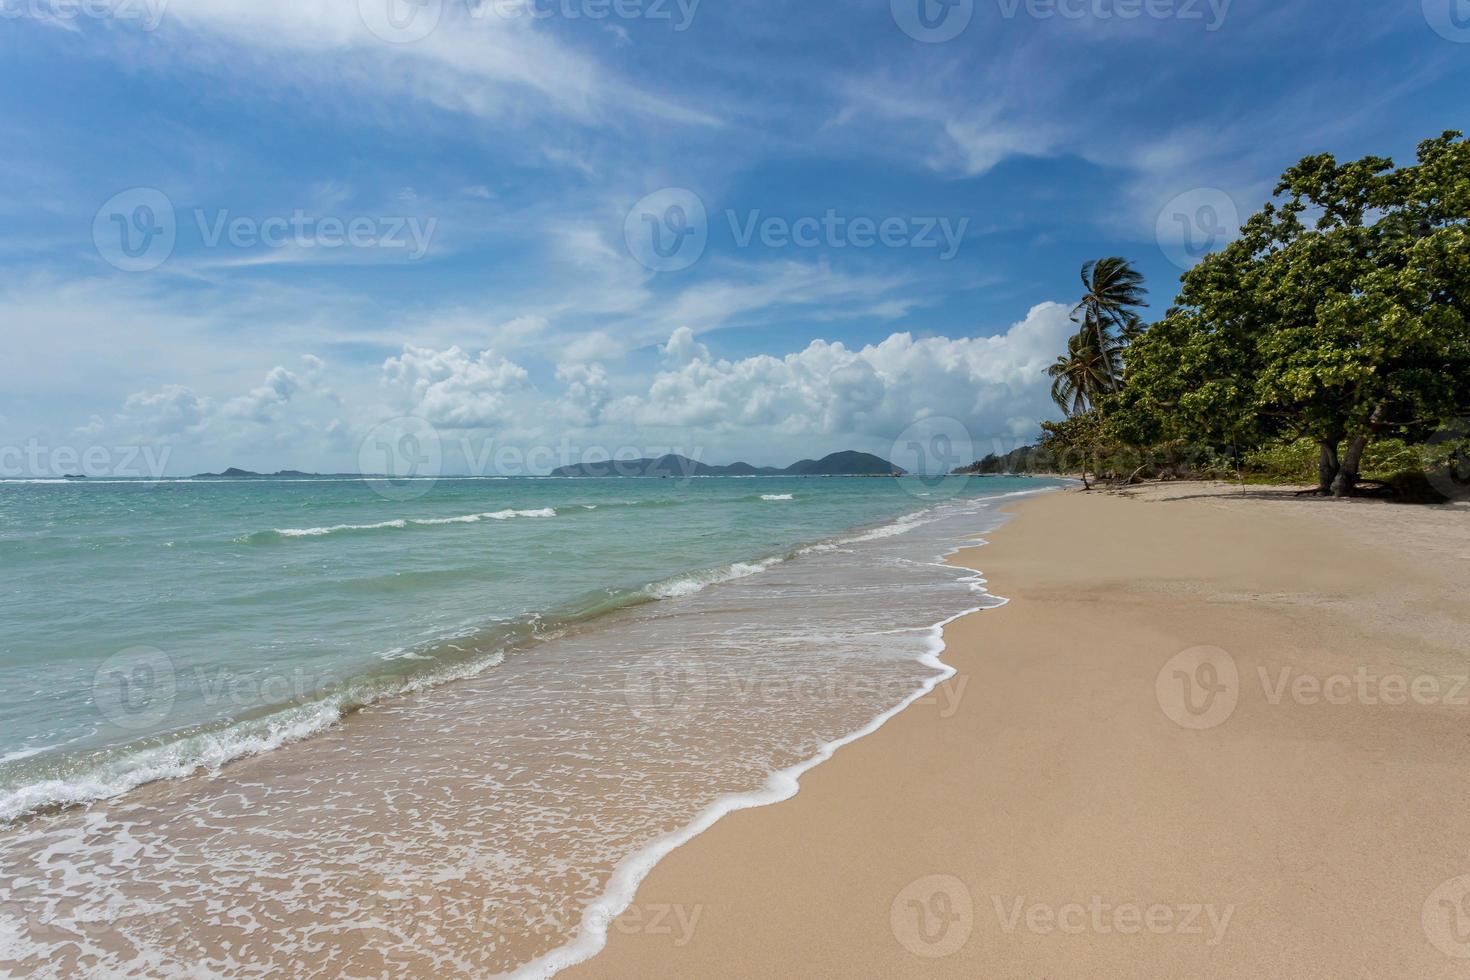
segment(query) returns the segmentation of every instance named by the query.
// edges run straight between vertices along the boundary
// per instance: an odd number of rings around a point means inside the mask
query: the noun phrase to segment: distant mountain
[[[788,471],[800,475],[822,476],[831,475],[904,475],[906,472],[891,462],[871,454],[854,451],[843,451],[831,454],[818,461],[805,460],[793,465]]]
[[[802,460],[785,468],[756,467],[744,462],[713,466],[676,454],[669,454],[656,458],[597,462],[560,467],[550,474],[559,477],[679,477],[708,476],[906,476],[906,471],[891,462],[871,454],[853,451],[832,453],[820,460]]]

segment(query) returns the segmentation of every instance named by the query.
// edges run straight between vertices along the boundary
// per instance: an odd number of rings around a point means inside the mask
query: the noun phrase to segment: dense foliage
[[[1142,279],[1123,258],[1108,258],[1083,266],[1084,295],[1073,314],[1079,330],[1049,372],[1065,421],[1047,424],[1039,447],[978,462],[972,471],[1071,471],[1127,479],[1151,475],[1243,473],[1282,479],[1315,480],[1320,494],[1352,495],[1365,475],[1403,487],[1405,474],[1436,468],[1459,475],[1458,442],[1443,437],[1470,409],[1470,146],[1454,132],[1421,143],[1415,164],[1401,168],[1378,156],[1341,164],[1331,155],[1309,156],[1284,174],[1271,202],[1246,222],[1238,239],[1182,276],[1180,295],[1161,320],[1145,328],[1133,308],[1142,305]]]
[[[1317,446],[1319,492],[1350,495],[1360,478],[1364,452],[1374,439],[1395,437],[1420,444],[1470,405],[1470,145],[1453,132],[1421,144],[1416,165],[1398,169],[1388,159],[1373,157],[1341,165],[1330,155],[1308,157],[1284,174],[1274,201],[1246,222],[1240,238],[1184,275],[1177,304],[1126,351],[1127,385],[1107,409],[1109,428],[1120,440],[1136,445],[1173,437],[1210,445],[1256,448],[1309,437]]]

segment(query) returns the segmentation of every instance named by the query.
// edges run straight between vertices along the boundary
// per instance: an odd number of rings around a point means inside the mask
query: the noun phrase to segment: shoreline
[[[954,675],[942,660],[946,623],[993,602],[979,573],[944,559],[1003,520],[996,509],[1039,488],[919,507],[797,548],[761,574],[717,579],[719,587],[626,608],[598,628],[556,634],[542,656],[505,659],[503,669],[373,706],[311,739],[234,761],[203,777],[152,782],[116,799],[11,825],[0,838],[0,864],[19,885],[14,898],[49,903],[48,920],[19,923],[12,966],[32,968],[52,958],[122,965],[143,954],[163,962],[206,955],[219,965],[269,962],[324,971],[391,969],[406,976],[472,967],[488,975],[541,975],[591,953],[649,866],[729,813],[792,797],[800,778],[841,748],[877,730]],[[123,926],[93,927],[105,903],[134,902],[143,894],[161,894],[185,932],[159,934],[142,904]],[[214,910],[238,907],[279,924],[267,934]],[[66,848],[72,872],[61,878],[37,857]],[[58,949],[57,937],[74,928],[89,943]],[[404,834],[404,821],[426,820],[430,826]],[[382,841],[364,853],[361,840]]]
[[[1447,699],[1452,677],[1465,673],[1462,638],[1470,616],[1454,578],[1455,561],[1470,556],[1466,508],[1409,508],[1371,502],[1291,501],[1278,491],[1192,484],[1137,488],[1125,495],[1051,494],[1005,506],[1014,516],[977,555],[961,549],[951,560],[982,571],[1011,602],[991,615],[968,615],[944,631],[963,702],[950,717],[918,703],[804,778],[802,793],[773,806],[731,815],[652,869],[601,954],[565,972],[565,976],[689,976],[736,964],[746,974],[799,970],[817,975],[1158,976],[1245,977],[1362,975],[1456,976],[1463,963],[1431,919],[1434,897],[1470,870],[1457,842],[1470,827],[1467,708]],[[1239,667],[1232,717],[1196,731],[1170,719],[1158,679],[1173,658],[1206,645],[1229,649]],[[1391,707],[1359,698],[1342,706],[1296,693],[1300,676],[1324,681],[1362,675],[1444,680],[1445,702]],[[1172,916],[1173,932],[1060,927],[1120,911]],[[1102,554],[1091,558],[1050,551],[1081,531],[1093,533]],[[674,932],[657,912],[671,909],[691,928]],[[1285,701],[1270,702],[1282,670],[1288,680]]]
[[[721,796],[682,828],[655,841],[625,859],[616,867],[603,896],[585,911],[575,939],[504,975],[519,980],[540,980],[592,961],[606,947],[609,929],[632,906],[639,886],[667,856],[701,836],[730,814],[772,806],[794,798],[801,792],[801,776],[834,758],[839,749],[875,734],[915,703],[955,676],[958,669],[941,659],[947,648],[945,630],[953,623],[988,610],[1002,607],[1010,600],[989,592],[983,570],[954,561],[956,557],[984,547],[989,541],[975,535],[938,556],[936,562],[971,573],[959,580],[976,593],[997,600],[994,606],[976,606],[956,613],[924,629],[929,633],[930,650],[917,658],[917,662],[937,671],[905,699],[851,733],[823,744],[813,756],[771,774],[760,790],[729,793]],[[1049,487],[1004,494],[1000,499],[1015,497],[1029,498],[1066,488]],[[1003,527],[1013,518],[1006,510],[996,511],[1005,515],[996,529]]]
[[[608,593],[592,605],[554,607],[439,637],[414,650],[415,658],[369,661],[355,668],[345,677],[290,701],[256,706],[252,712],[202,721],[187,727],[88,749],[78,760],[60,754],[69,743],[43,746],[5,760],[6,764],[34,758],[49,764],[45,781],[0,783],[0,831],[16,828],[35,818],[56,815],[78,807],[124,802],[128,795],[149,786],[217,773],[221,768],[309,740],[349,720],[360,711],[470,678],[503,664],[506,657],[535,649],[535,628],[554,630],[595,626],[600,618],[642,604],[677,598],[766,569],[825,542],[889,527],[934,506],[914,498],[918,508],[716,565],[682,570]],[[241,535],[238,542],[271,537],[320,537],[340,532],[462,523],[481,518],[558,516],[553,508],[442,517],[401,518],[373,524],[267,530]],[[296,483],[321,481],[275,476],[234,482],[262,482],[273,479]],[[992,499],[1046,492],[1048,487],[1003,493]],[[172,671],[182,667],[165,658]],[[231,482],[228,478],[199,482]]]

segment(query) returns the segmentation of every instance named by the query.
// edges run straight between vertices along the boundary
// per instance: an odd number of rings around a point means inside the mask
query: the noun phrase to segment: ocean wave
[[[403,519],[398,519],[372,524],[345,524],[323,527],[276,529],[266,533],[286,538],[323,536],[348,531],[365,531],[392,528],[401,529],[407,527],[407,521]]]
[[[547,507],[538,509],[513,509],[443,518],[410,519],[408,523],[412,525],[423,526],[470,523],[477,523],[484,520],[502,521],[517,518],[552,518],[558,515],[554,508]]]
[[[789,501],[794,500],[794,494],[761,494],[760,499],[764,501]]]
[[[779,557],[774,557],[755,562],[736,562],[698,572],[674,577],[645,586],[643,592],[651,597],[659,599],[676,598],[694,594],[714,585],[761,573],[786,559]]]
[[[228,762],[267,751],[303,739],[334,725],[342,716],[341,706],[330,700],[300,706],[274,717],[234,728],[191,736],[169,743],[124,753],[101,764],[62,776],[34,781],[0,792],[0,825],[39,810],[69,806],[115,797],[157,780],[181,778],[202,770],[214,770]]]
[[[401,518],[369,524],[343,524],[306,528],[286,528],[254,533],[238,540],[247,541],[260,541],[284,538],[318,537],[348,532],[359,532],[390,529],[406,529],[413,526],[436,526],[478,523],[485,520],[503,521],[518,518],[552,518],[557,516],[555,509],[548,507],[537,509],[513,509],[437,518]]]
[[[151,782],[183,778],[199,772],[216,772],[227,763],[268,752],[322,733],[362,707],[401,695],[417,693],[442,684],[472,677],[504,662],[504,652],[476,656],[429,671],[386,678],[361,677],[320,699],[286,707],[260,717],[238,720],[221,729],[188,734],[165,743],[141,747],[125,747],[111,757],[91,765],[81,764],[74,771],[0,790],[0,826],[37,811],[67,807],[120,796]]]

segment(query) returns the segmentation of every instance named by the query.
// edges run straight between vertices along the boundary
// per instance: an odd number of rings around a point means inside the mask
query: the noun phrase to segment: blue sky
[[[1118,253],[1140,265],[1161,313],[1183,268],[1265,200],[1281,170],[1310,152],[1411,158],[1417,140],[1470,123],[1470,1],[1264,0],[875,0],[794,4],[743,0],[210,0],[0,0],[0,153],[10,187],[0,203],[0,316],[7,351],[0,430],[0,476],[119,472],[133,447],[149,446],[171,475],[227,466],[355,470],[380,426],[425,419],[452,471],[483,471],[492,446],[503,470],[531,469],[524,452],[579,458],[632,448],[774,464],[851,446],[881,453],[938,431],[971,442],[956,454],[1012,447],[1054,414],[1041,371],[1062,348],[1083,260]]]

